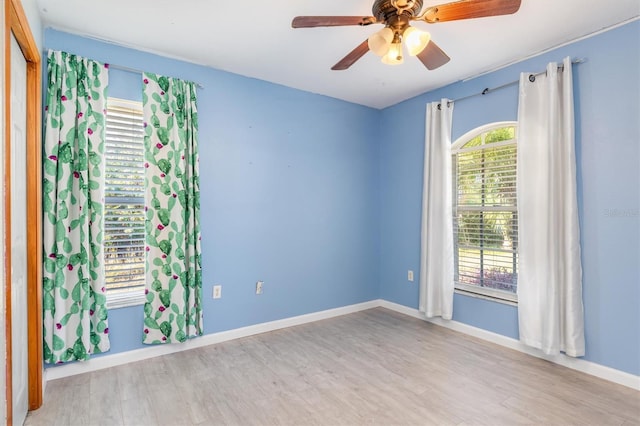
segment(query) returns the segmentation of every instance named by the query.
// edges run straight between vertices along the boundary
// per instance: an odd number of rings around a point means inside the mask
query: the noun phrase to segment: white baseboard
[[[174,344],[160,345],[94,358],[88,361],[69,364],[45,369],[43,388],[47,381],[103,369],[160,356],[277,330],[344,315],[378,307],[382,307],[447,328],[543,359],[591,375],[640,391],[640,376],[638,376],[578,358],[574,358],[563,355],[549,356],[533,348],[526,346],[518,340],[462,323],[434,318],[429,319],[415,309],[381,299],[357,304],[283,319],[249,326],[227,331],[210,334],[190,340],[182,344]]]
[[[45,369],[44,382],[70,376],[99,370],[164,355],[201,347],[276,330],[340,316],[381,306],[379,300],[375,300],[357,304],[268,322],[216,333],[208,334],[198,338],[191,339],[181,344],[175,344],[157,345],[125,352],[102,356],[83,362],[76,362],[69,364]]]
[[[384,300],[380,300],[379,306],[413,317],[421,319],[443,327],[469,335],[521,352],[594,376],[640,391],[640,376],[638,376],[578,358],[569,357],[564,355],[549,356],[536,349],[526,346],[518,340],[485,330],[452,320],[444,320],[440,318],[426,318],[422,313],[415,309]]]

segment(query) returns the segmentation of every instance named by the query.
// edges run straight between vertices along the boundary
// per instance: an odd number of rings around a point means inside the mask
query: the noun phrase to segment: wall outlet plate
[[[263,286],[264,282],[262,281],[257,281],[256,284],[256,294],[262,294],[263,290]]]
[[[408,272],[407,277],[408,281],[413,282],[414,280],[414,272],[412,270],[408,270]]]
[[[217,299],[221,298],[221,285],[214,285],[213,290],[213,299]]]

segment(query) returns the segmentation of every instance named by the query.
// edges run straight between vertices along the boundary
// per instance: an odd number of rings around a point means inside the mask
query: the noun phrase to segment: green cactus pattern
[[[202,335],[202,290],[199,211],[198,127],[195,84],[181,80],[145,73],[143,77],[143,108],[145,124],[146,246],[146,302],[144,308],[144,322],[143,343],[154,344],[183,342],[191,337]]]
[[[48,51],[48,86],[46,94],[45,129],[43,152],[43,240],[44,263],[43,282],[44,358],[46,363],[62,363],[75,360],[86,360],[92,354],[109,350],[109,344],[102,243],[103,239],[103,215],[104,183],[103,168],[105,107],[108,78],[107,65],[59,51]]]

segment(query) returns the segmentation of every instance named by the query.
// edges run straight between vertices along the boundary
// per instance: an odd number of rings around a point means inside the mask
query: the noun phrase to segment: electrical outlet
[[[213,288],[213,299],[217,299],[221,298],[221,285],[215,285]]]
[[[412,270],[408,270],[408,272],[407,277],[408,281],[413,282],[414,280],[414,272]]]
[[[256,284],[256,294],[262,294],[263,290],[263,286],[264,282],[262,281],[257,281]]]

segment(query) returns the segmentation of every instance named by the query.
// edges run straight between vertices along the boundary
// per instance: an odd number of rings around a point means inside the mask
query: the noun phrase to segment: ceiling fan
[[[450,21],[513,14],[520,9],[521,0],[464,0],[428,7],[422,12],[423,0],[375,0],[372,9],[373,16],[296,16],[292,22],[292,28],[301,28],[322,27],[383,24],[384,28],[372,35],[332,67],[331,70],[346,70],[370,50],[382,58],[383,63],[394,65],[403,63],[403,42],[411,56],[417,56],[427,69],[433,70],[449,62],[450,58],[430,38],[430,34],[411,26],[410,22],[414,21],[432,24]]]

